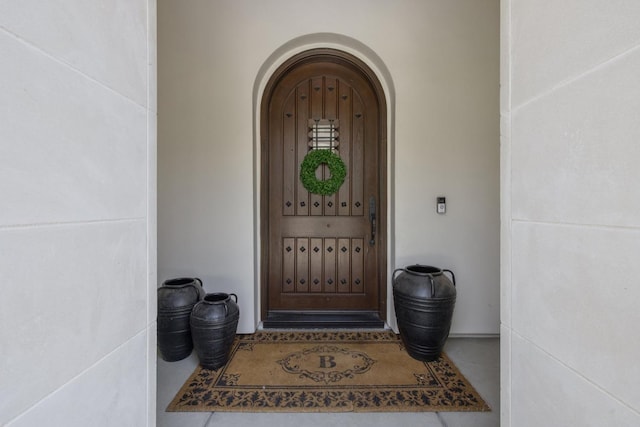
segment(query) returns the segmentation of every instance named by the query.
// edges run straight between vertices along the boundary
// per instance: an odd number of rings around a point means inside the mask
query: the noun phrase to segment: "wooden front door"
[[[299,54],[277,70],[266,88],[261,112],[262,150],[261,226],[262,246],[262,314],[265,325],[278,327],[304,319],[310,320],[309,326],[320,326],[325,320],[369,318],[384,319],[386,303],[386,172],[386,111],[383,93],[374,75],[363,63],[344,53],[328,49],[317,49]],[[301,164],[311,150],[330,150],[339,156],[346,169],[346,177],[335,193],[326,195],[309,192],[300,179]],[[315,171],[317,181],[327,181],[332,177],[327,164],[321,164]]]

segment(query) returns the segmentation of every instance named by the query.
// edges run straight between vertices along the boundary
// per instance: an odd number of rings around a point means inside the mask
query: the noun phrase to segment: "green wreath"
[[[338,190],[344,182],[346,175],[346,166],[340,157],[331,150],[323,149],[317,149],[309,152],[305,157],[301,165],[300,178],[304,187],[311,193],[322,195],[330,195],[338,191]],[[318,180],[316,177],[316,169],[323,164],[327,164],[331,177],[326,180]]]

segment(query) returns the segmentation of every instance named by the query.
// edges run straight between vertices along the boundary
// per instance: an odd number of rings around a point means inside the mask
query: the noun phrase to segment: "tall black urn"
[[[157,291],[158,312],[157,317],[157,333],[158,349],[163,360],[171,362],[184,359],[192,352],[193,346],[190,325],[190,316],[193,306],[204,297],[205,293],[200,278],[186,278],[167,279]]]
[[[452,271],[431,266],[423,265],[412,265],[407,267],[395,270],[393,274],[393,291],[395,311],[401,338],[409,354],[414,358],[421,361],[433,361],[439,357],[449,334],[456,298],[455,277]],[[451,280],[443,273],[448,272],[451,276]]]
[[[193,337],[194,347],[203,367],[209,369],[217,369],[226,364],[229,358],[229,354],[236,334],[239,317],[239,307],[237,303],[237,295],[224,293],[209,293],[192,310],[190,323]]]

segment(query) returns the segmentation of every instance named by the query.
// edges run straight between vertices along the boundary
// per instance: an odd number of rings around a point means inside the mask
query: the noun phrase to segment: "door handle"
[[[369,202],[369,216],[371,228],[371,238],[369,243],[371,246],[375,245],[376,229],[377,225],[376,224],[376,200],[374,196],[371,196]]]

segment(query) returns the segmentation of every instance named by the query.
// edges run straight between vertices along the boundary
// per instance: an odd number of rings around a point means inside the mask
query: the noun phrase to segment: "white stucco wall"
[[[640,148],[640,3],[632,0],[609,2],[587,1],[502,1],[501,125],[502,129],[502,343],[502,426],[640,426],[640,343],[638,339],[640,278],[640,198],[638,193]]]
[[[155,426],[156,294],[156,179],[155,0],[98,2],[74,1],[56,2],[28,1],[0,1],[0,284],[0,425],[13,426]]]
[[[256,86],[265,67],[304,47],[339,46],[362,58],[378,72],[389,71],[378,76],[389,91],[390,225],[389,270],[415,263],[429,264],[454,270],[458,281],[458,299],[452,329],[453,334],[498,334],[499,312],[499,142],[498,119],[499,9],[498,0],[424,1],[377,1],[365,0],[313,2],[276,0],[268,1],[231,0],[178,2],[162,0],[158,4],[159,48],[159,209],[159,282],[177,276],[200,276],[208,291],[236,292],[241,306],[240,332],[252,332],[259,320],[257,271],[256,188]],[[447,196],[447,215],[435,214],[436,196]]]

